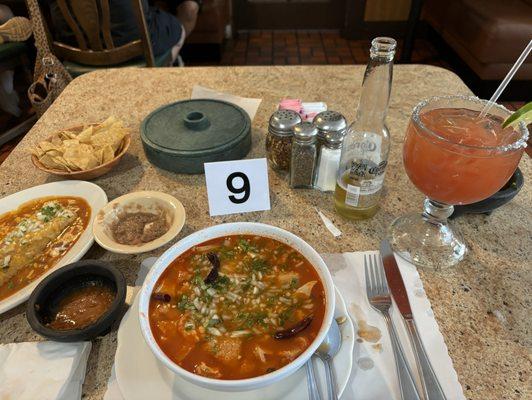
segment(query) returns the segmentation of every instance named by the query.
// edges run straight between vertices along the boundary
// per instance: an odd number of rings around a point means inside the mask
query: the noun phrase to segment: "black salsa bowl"
[[[124,308],[126,293],[126,286],[123,274],[113,266],[97,260],[83,260],[64,266],[48,276],[34,289],[27,303],[26,316],[31,328],[44,337],[59,342],[70,342],[91,340],[108,331],[113,323],[121,314]],[[105,313],[93,323],[82,329],[56,330],[46,325],[56,313],[56,309],[61,299],[73,292],[89,285],[103,285],[109,287],[114,294],[114,299]]]
[[[454,212],[450,218],[455,218],[464,214],[491,214],[494,210],[511,201],[521,189],[524,183],[524,179],[521,171],[518,167],[512,176],[502,189],[490,197],[484,200],[471,204],[454,206]]]

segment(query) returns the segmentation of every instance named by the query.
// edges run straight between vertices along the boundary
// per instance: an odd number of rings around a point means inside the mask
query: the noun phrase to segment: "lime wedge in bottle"
[[[509,126],[516,127],[521,121],[525,123],[525,125],[532,123],[532,102],[529,102],[509,116],[503,123],[501,127],[505,128]]]

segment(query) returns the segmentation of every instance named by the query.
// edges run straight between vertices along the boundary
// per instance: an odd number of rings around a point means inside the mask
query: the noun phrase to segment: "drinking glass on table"
[[[523,153],[528,135],[527,127],[522,123],[516,128],[502,128],[501,124],[511,113],[501,105],[494,105],[485,116],[480,117],[480,112],[487,102],[474,97],[457,96],[433,97],[420,103],[414,109],[404,140],[403,161],[407,174],[416,187],[426,195],[423,214],[411,214],[397,218],[392,224],[389,231],[389,239],[395,251],[402,257],[419,266],[438,269],[455,265],[466,255],[466,246],[460,234],[450,226],[447,219],[453,212],[453,206],[473,203],[486,199],[502,188],[513,174]]]

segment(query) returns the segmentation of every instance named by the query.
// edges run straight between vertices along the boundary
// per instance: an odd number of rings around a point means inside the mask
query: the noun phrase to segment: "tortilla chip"
[[[48,141],[44,141],[39,144],[39,146],[40,150],[44,153],[49,152],[47,151],[55,150],[62,151],[62,145],[60,146]]]
[[[105,121],[98,125],[94,126],[94,134],[100,131],[105,131],[109,129],[109,128],[117,123],[121,125],[121,121],[118,121],[115,117],[111,116],[105,120]]]
[[[124,137],[128,132],[123,128],[113,126],[106,131],[101,131],[93,135],[91,139],[91,144],[100,147],[104,147],[108,145],[112,147],[113,153],[117,151]]]
[[[63,157],[67,162],[71,163],[76,166],[81,170],[85,170],[94,168],[100,164],[99,160],[98,160],[94,154],[94,149],[92,146],[84,144],[80,144],[77,146],[72,146],[66,147]]]
[[[115,152],[114,152],[112,147],[108,145],[102,148],[102,164],[104,164],[113,160],[115,156]]]
[[[53,134],[49,140],[42,141],[34,148],[30,149],[31,153],[38,157],[42,164],[48,168],[63,171],[69,171],[88,170],[109,162],[115,158],[115,154],[120,147],[124,138],[128,132],[121,121],[117,120],[113,117],[109,117],[106,121],[98,125],[94,125],[88,126],[80,130],[73,131],[67,130]]]
[[[59,136],[58,134],[54,134],[51,138],[50,142],[55,145],[58,146],[62,146],[62,140]]]
[[[90,144],[93,133],[93,128],[94,127],[90,126],[89,127],[85,129],[80,133],[77,136],[77,140],[81,143]]]
[[[53,158],[57,162],[62,163],[66,166],[69,171],[80,171],[81,169],[80,167],[68,160],[61,156],[57,156]]]
[[[62,131],[58,133],[59,138],[63,140],[73,139],[76,138],[77,134],[73,131]]]
[[[63,145],[65,149],[69,147],[78,147],[80,146],[80,142],[76,139],[67,139],[63,141]]]
[[[45,154],[39,158],[39,161],[47,168],[51,169],[55,169],[64,171],[68,171],[70,170],[67,165],[63,163],[56,159],[56,157],[53,157],[49,155]]]

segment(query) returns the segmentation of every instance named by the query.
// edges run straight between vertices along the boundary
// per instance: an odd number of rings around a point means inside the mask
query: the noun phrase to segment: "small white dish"
[[[92,229],[92,225],[98,212],[107,202],[107,195],[99,186],[85,181],[69,180],[49,183],[37,186],[15,193],[0,200],[0,215],[16,209],[24,203],[38,198],[50,196],[75,196],[80,197],[87,201],[91,209],[91,214],[89,222],[86,228],[77,241],[54,266],[41,276],[30,284],[0,302],[0,314],[4,313],[27,300],[34,289],[43,279],[54,271],[67,264],[80,260],[93,244],[94,240]]]
[[[237,392],[256,389],[270,385],[287,377],[295,372],[312,356],[326,336],[333,318],[335,302],[335,290],[331,275],[327,266],[319,254],[306,242],[296,235],[281,228],[265,224],[249,222],[239,222],[216,225],[200,230],[184,238],[172,246],[156,261],[145,280],[140,292],[139,315],[141,330],[146,341],[153,353],[166,367],[177,375],[197,385],[214,390],[232,392]],[[152,293],[159,278],[173,261],[179,256],[191,248],[206,241],[229,235],[256,235],[275,239],[295,249],[311,263],[324,287],[325,301],[325,310],[322,324],[315,338],[305,350],[294,360],[275,371],[270,373],[246,379],[224,380],[202,376],[188,371],[172,361],[159,346],[152,333],[149,318],[149,305]]]
[[[181,202],[172,196],[161,192],[153,191],[140,191],[127,194],[119,197],[111,201],[99,212],[93,225],[93,231],[96,242],[105,249],[112,252],[122,254],[137,254],[147,252],[158,248],[166,244],[178,235],[184,225],[186,217],[184,208]],[[129,245],[121,244],[115,241],[111,232],[110,226],[117,218],[120,213],[129,210],[156,213],[162,211],[165,213],[169,227],[168,231],[158,238],[149,242],[139,245]]]
[[[139,295],[137,295],[132,305],[122,320],[117,335],[118,343],[115,358],[115,369],[117,382],[124,400],[144,400],[148,399],[167,400],[182,400],[205,399],[228,400],[308,400],[306,375],[304,366],[291,375],[269,386],[250,391],[240,392],[222,392],[203,388],[187,381],[175,374],[158,361],[146,343],[142,335],[138,315]],[[337,382],[337,388],[339,396],[343,393],[349,380],[352,368],[357,368],[353,363],[353,356],[356,343],[356,333],[342,297],[336,289],[336,300],[334,317],[347,316],[346,322],[341,325],[342,343],[339,353],[333,358],[333,366]],[[320,388],[325,394],[325,371],[321,361],[315,359],[314,364]]]

